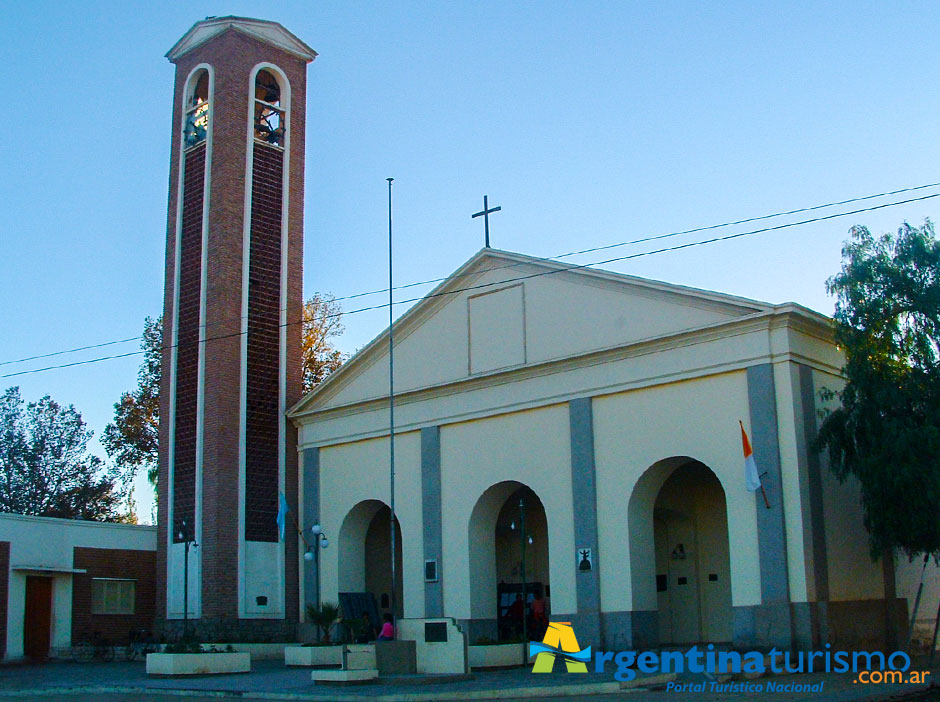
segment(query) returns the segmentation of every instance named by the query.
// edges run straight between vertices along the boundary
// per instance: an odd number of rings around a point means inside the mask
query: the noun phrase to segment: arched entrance
[[[661,645],[732,641],[732,623],[729,540],[725,494],[718,477],[704,464],[688,457],[675,457],[655,463],[639,480],[630,501],[631,559],[635,610],[657,610],[658,632],[649,632]]]
[[[391,566],[390,508],[380,500],[365,500],[353,507],[345,518],[339,532],[339,553],[338,592],[372,593],[380,615],[392,611]],[[396,584],[394,601],[395,617],[401,617],[403,612],[402,539],[400,524],[396,519]]]
[[[471,588],[471,614],[474,620],[486,625],[476,627],[474,634],[501,640],[522,636],[522,622],[519,616],[519,605],[513,606],[514,602],[523,595],[524,582],[526,606],[522,609],[528,613],[536,596],[550,598],[548,526],[545,510],[537,494],[527,486],[515,481],[505,481],[492,486],[481,495],[471,515],[468,533]],[[526,631],[532,634],[533,624],[530,617],[526,622]]]

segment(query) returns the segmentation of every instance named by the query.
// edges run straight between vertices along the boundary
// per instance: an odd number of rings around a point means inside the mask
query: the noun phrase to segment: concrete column
[[[793,637],[788,578],[787,552],[779,444],[775,384],[772,364],[766,363],[747,368],[749,412],[751,429],[750,436],[755,459],[770,506],[766,506],[760,490],[755,492],[761,586],[761,605],[757,607],[734,607],[734,640],[736,645],[770,647],[789,649],[793,643]]]
[[[578,635],[587,641],[601,643],[603,639],[600,612],[600,591],[596,486],[592,403],[591,398],[580,398],[569,401],[571,456],[571,478],[572,482],[574,533],[576,549],[590,548],[592,553],[592,570],[584,571],[578,569],[579,557],[578,553],[571,554],[571,564],[576,568],[576,585],[577,617],[572,617]]]
[[[304,488],[302,498],[304,523],[299,525],[301,529],[307,530],[314,524],[319,523],[320,517],[320,480],[319,447],[304,449],[303,455],[303,484]],[[304,561],[303,581],[305,598],[308,603],[314,603],[319,595],[319,575],[314,562]],[[339,525],[335,525],[333,532],[334,542],[338,548]],[[304,535],[309,541],[309,530]]]
[[[423,540],[425,561],[436,560],[438,581],[434,582],[425,582],[425,617],[443,617],[442,545],[441,482],[440,427],[434,426],[422,428],[421,433],[422,510],[423,518]]]

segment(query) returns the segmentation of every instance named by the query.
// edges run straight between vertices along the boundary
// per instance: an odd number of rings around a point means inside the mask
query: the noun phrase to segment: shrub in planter
[[[319,607],[312,604],[307,604],[307,616],[310,622],[316,625],[321,633],[321,643],[328,646],[331,642],[331,633],[333,628],[340,618],[340,608],[338,604],[327,602],[322,602]]]
[[[161,652],[170,654],[189,653],[233,653],[237,651],[229,644],[223,649],[213,646],[205,647],[195,641],[183,641],[175,643],[167,644]]]
[[[147,675],[167,675],[171,676],[182,675],[225,673],[237,673],[250,671],[250,654],[245,652],[236,652],[230,644],[222,648],[215,646],[204,646],[192,641],[186,641],[168,645],[162,653],[149,653],[146,660]]]

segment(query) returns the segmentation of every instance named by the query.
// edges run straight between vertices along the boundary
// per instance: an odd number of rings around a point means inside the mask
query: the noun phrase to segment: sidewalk
[[[638,702],[657,702],[676,699],[681,693],[665,690],[666,681],[676,676],[641,677],[632,683],[641,685],[625,691],[613,677],[613,670],[606,674],[571,675],[561,671],[552,674],[534,675],[529,668],[474,673],[473,679],[441,683],[428,681],[424,676],[401,676],[375,684],[352,687],[317,686],[311,681],[309,668],[286,668],[280,661],[254,661],[251,673],[180,678],[151,678],[146,675],[144,662],[123,662],[107,663],[52,662],[44,664],[9,665],[0,667],[0,696],[38,699],[56,694],[168,694],[183,697],[238,696],[246,699],[331,701],[342,702],[424,702],[454,700],[520,699],[612,694],[631,692],[639,693]],[[852,675],[810,674],[766,677],[752,682],[796,683],[809,684],[824,681],[823,693],[801,692],[776,692],[771,697],[774,701],[823,699],[844,702],[880,699],[924,688],[924,685],[897,684],[863,685],[854,683]],[[701,676],[683,675],[676,682],[706,683],[704,694],[689,693],[689,700],[768,700],[766,692],[756,694],[710,691],[708,681]],[[934,674],[940,682],[939,666],[934,668]],[[916,660],[911,669],[918,669]]]
[[[79,663],[69,662],[0,666],[0,695],[31,697],[71,692],[101,693],[116,692],[128,693],[157,692],[184,695],[236,694],[245,698],[280,700],[335,700],[339,702],[417,702],[425,700],[511,699],[528,697],[584,695],[621,692],[621,684],[614,679],[612,671],[605,675],[569,675],[565,674],[533,675],[528,667],[492,672],[473,673],[472,679],[440,683],[429,680],[428,676],[406,676],[384,679],[379,683],[347,687],[317,685],[310,679],[310,668],[286,668],[281,661],[252,661],[252,672],[245,674],[199,676],[180,678],[153,678],[146,675],[144,662]]]

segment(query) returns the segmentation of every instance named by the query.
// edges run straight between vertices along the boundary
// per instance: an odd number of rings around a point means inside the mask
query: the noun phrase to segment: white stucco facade
[[[395,323],[396,515],[401,523],[404,617],[447,616],[463,622],[471,636],[497,633],[497,590],[523,575],[499,547],[509,495],[545,512],[548,565],[539,575],[550,588],[550,608],[608,642],[657,644],[717,637],[739,643],[820,642],[855,612],[883,606],[885,574],[868,557],[860,510],[851,486],[839,486],[809,446],[818,421],[819,389],[838,384],[842,358],[832,341],[829,319],[794,304],[775,305],[484,249]],[[386,331],[288,413],[299,429],[305,486],[319,484],[315,519],[337,535],[356,506],[369,499],[389,504],[388,364]],[[356,579],[347,572],[367,569],[362,548],[324,556],[319,580],[324,599],[333,599]],[[745,487],[740,421],[751,438],[771,505]],[[688,472],[688,489],[710,494],[683,508],[681,478]],[[424,563],[439,559],[440,582],[425,583]],[[577,554],[586,546],[593,551],[594,569],[581,572]],[[834,615],[819,604],[840,601]],[[683,540],[669,546],[667,532]],[[811,507],[822,503],[825,520]]]

